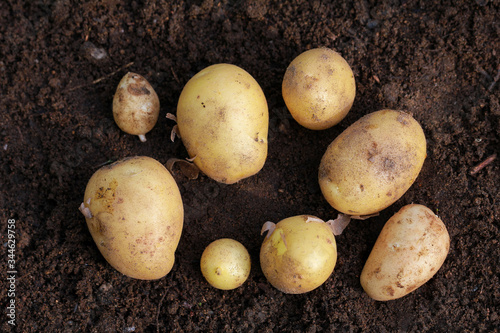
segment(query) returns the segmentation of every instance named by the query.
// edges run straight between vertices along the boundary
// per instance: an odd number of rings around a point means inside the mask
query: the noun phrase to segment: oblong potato
[[[179,134],[190,156],[201,171],[211,178],[219,182],[230,184],[255,174],[260,171],[264,164],[267,156],[267,140],[269,119],[267,102],[263,92],[259,85],[251,75],[237,66],[229,64],[217,64],[205,68],[190,79],[185,86],[180,95],[177,108],[177,118]]]
[[[308,292],[322,285],[333,272],[337,259],[337,250],[335,238],[331,229],[325,222],[316,217],[308,215],[300,215],[281,220],[268,233],[261,247],[260,256],[260,262],[262,270],[268,281],[276,288],[284,293],[297,294]]]
[[[288,109],[295,120],[304,127],[314,130],[321,130],[329,128],[340,122],[347,114],[351,108],[355,99],[356,89],[354,75],[347,61],[338,53],[328,48],[323,47],[306,51],[297,56],[290,64],[285,73],[282,84],[282,95]]]
[[[84,200],[80,209],[85,216],[88,228],[98,248],[109,264],[122,273],[133,278],[148,280],[161,278],[170,272],[175,260],[175,251],[179,242],[182,230],[184,213],[182,200],[177,184],[166,168],[153,158],[141,156],[124,159],[97,170],[90,179],[85,190]]]
[[[343,132],[330,144],[322,158],[319,169],[319,184],[325,198],[336,210],[349,215],[367,215],[376,213],[389,206],[401,197],[410,187],[418,176],[426,157],[426,141],[424,133],[419,123],[411,116],[404,112],[392,110],[381,110],[364,116],[350,126]]]
[[[396,299],[404,296],[418,288],[434,276],[446,259],[450,245],[450,238],[444,223],[428,208],[422,205],[412,204],[404,207],[386,222],[367,260],[360,277],[361,285],[369,296],[375,300],[384,301]]]
[[[128,72],[119,83],[113,99],[113,105],[112,107],[114,120],[121,130],[129,134],[138,135],[142,142],[146,141],[145,134],[149,132],[156,124],[159,114],[160,104],[159,99],[154,89],[146,79],[139,74]]]

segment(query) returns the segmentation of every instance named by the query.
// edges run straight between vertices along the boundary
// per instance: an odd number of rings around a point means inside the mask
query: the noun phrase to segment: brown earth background
[[[498,159],[471,176],[471,168],[499,151],[500,104],[499,99],[500,38],[499,1],[487,0],[430,1],[272,1],[264,0],[146,1],[17,1],[0,1],[0,214],[2,242],[1,330],[23,332],[412,332],[498,332],[500,328],[499,166]],[[219,184],[204,176],[191,181],[174,169],[185,207],[185,222],[172,273],[157,281],[132,280],[116,271],[101,257],[78,210],[88,178],[102,165],[130,155],[148,155],[165,164],[170,157],[188,157],[182,142],[169,139],[174,122],[165,118],[167,112],[175,113],[178,97],[185,83],[198,71],[213,63],[231,63],[246,69],[260,84],[268,100],[270,115],[269,154],[261,173],[232,185]],[[322,287],[303,295],[285,295],[268,284],[259,266],[260,228],[265,221],[277,221],[297,214],[312,214],[327,220],[338,215],[323,198],[317,182],[317,166],[327,146],[336,136],[364,114],[388,107],[409,112],[422,124],[428,142],[428,156],[416,182],[402,198],[375,218],[351,224],[337,239],[339,258],[334,272]],[[374,302],[361,290],[359,274],[385,221],[409,202],[427,205],[443,219],[452,238],[449,257],[431,281],[405,297],[391,302]],[[290,61],[304,50],[327,45],[342,54],[355,72],[357,95],[351,112],[339,125],[324,131],[310,131],[298,125],[289,115],[281,95],[281,80]],[[120,131],[113,121],[111,106],[117,83],[128,70],[146,76],[161,98],[160,119],[145,143]],[[201,274],[198,263],[205,245],[221,237],[235,238],[248,248],[254,265],[247,283],[234,291],[221,291],[210,287]],[[8,297],[8,219],[16,220],[15,268],[17,272],[14,298]],[[16,303],[16,327],[9,325],[6,308],[12,298]]]

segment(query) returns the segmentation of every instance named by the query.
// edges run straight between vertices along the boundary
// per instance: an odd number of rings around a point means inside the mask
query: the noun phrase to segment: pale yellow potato
[[[376,213],[389,206],[401,197],[410,187],[418,176],[426,157],[426,141],[424,133],[419,123],[410,115],[401,111],[387,110],[381,110],[364,116],[350,126],[329,145],[321,161],[319,169],[319,184],[325,199],[337,210],[348,215],[367,215]]]
[[[129,72],[120,81],[113,99],[113,112],[114,120],[121,130],[129,134],[138,135],[142,142],[146,142],[145,134],[151,130],[155,125],[158,119],[160,106],[159,99],[154,89],[145,78],[138,74]]]
[[[304,127],[314,130],[321,130],[329,128],[340,122],[347,114],[351,108],[355,98],[356,90],[354,75],[348,63],[339,53],[327,48],[316,48],[304,52],[295,58],[286,70],[282,84],[282,94],[286,105],[294,119]]]
[[[323,221],[316,217],[308,215],[300,215],[285,219],[276,224],[274,229],[270,229],[261,247],[260,256],[260,262],[262,270],[268,281],[276,288],[284,293],[295,294],[306,293],[322,285],[333,272],[337,258],[337,251],[335,238],[329,226]]]
[[[96,171],[90,179],[86,188],[83,202],[80,209],[85,216],[88,228],[98,248],[109,264],[122,273],[133,278],[147,280],[158,279],[169,273],[174,263],[176,249],[182,232],[184,212],[181,196],[175,180],[162,164],[150,157],[130,157],[103,167]]]
[[[267,157],[267,140],[269,119],[267,102],[263,92],[259,85],[251,75],[239,67],[229,64],[218,64],[207,67],[198,73],[187,82],[179,98],[177,109],[177,118],[179,134],[190,156],[201,171],[211,178],[219,182],[230,184],[253,175],[260,171],[264,164]]]
[[[251,267],[251,263],[250,256],[247,250],[242,244],[235,240],[227,238],[223,238],[215,241],[207,246],[202,255],[200,265],[202,273],[209,284],[218,289],[225,290],[229,290],[234,289],[242,285],[247,279],[250,273]]]
[[[428,208],[422,205],[412,204],[404,207],[386,222],[367,260],[360,277],[361,285],[370,297],[379,301],[393,300],[404,296],[418,288],[432,278],[440,268],[448,255],[450,244],[450,238],[444,223]]]

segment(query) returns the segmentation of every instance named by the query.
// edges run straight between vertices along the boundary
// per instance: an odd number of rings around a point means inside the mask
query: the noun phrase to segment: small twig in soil
[[[487,158],[482,162],[473,168],[470,172],[471,175],[473,175],[477,173],[495,160],[497,156],[497,154],[495,153]]]
[[[483,67],[478,64],[477,65],[477,69],[479,73],[483,75],[486,79],[491,80],[492,78],[489,74]]]
[[[493,81],[488,88],[488,90],[490,93],[493,89],[495,85],[500,79],[500,66],[499,64],[497,73],[494,79],[493,80]]]
[[[74,87],[70,89],[68,89],[68,92],[74,91],[75,90],[80,89],[87,86],[94,85],[110,77],[115,75],[119,72],[133,65],[134,63],[135,62],[131,62],[121,67],[115,71],[92,81],[90,84],[85,84]]]
[[[19,126],[18,125],[17,130],[18,132],[20,137],[20,141],[23,142],[24,142],[24,137],[21,130]]]
[[[158,333],[160,332],[159,325],[159,318],[161,306],[167,293],[166,290],[162,297],[158,305],[158,308],[156,318],[156,323],[157,331]]]
[[[173,68],[174,67],[171,67],[171,71],[173,75],[174,78],[179,85],[180,83],[180,81],[176,74],[176,73]]]

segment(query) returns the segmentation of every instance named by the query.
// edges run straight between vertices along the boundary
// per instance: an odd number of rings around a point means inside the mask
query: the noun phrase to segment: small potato
[[[145,134],[151,130],[155,125],[158,119],[160,106],[158,97],[155,91],[148,81],[141,75],[129,72],[123,77],[118,86],[113,101],[113,112],[114,120],[121,130],[129,134],[138,135],[142,142],[146,142]]]
[[[149,157],[130,157],[103,167],[96,171],[90,179],[85,190],[84,201],[80,208],[85,217],[90,232],[99,250],[111,266],[129,277],[146,280],[158,279],[169,273],[174,263],[176,249],[182,232],[184,211],[180,193],[176,182],[164,166],[156,160]]]
[[[216,64],[203,69],[188,81],[181,94],[178,102],[177,111],[178,132],[190,156],[201,171],[211,178],[219,182],[230,184],[255,174],[260,171],[264,164],[267,156],[267,140],[269,119],[267,102],[262,90],[259,85],[251,75],[237,66],[228,64]]]
[[[446,228],[442,221],[428,208],[422,205],[412,204],[404,207],[386,222],[371,252],[363,269],[360,279],[362,287],[371,298],[380,301],[393,300],[404,296],[418,288],[431,279],[440,268],[447,257],[450,245],[450,239]]]
[[[247,279],[250,273],[251,266],[251,262],[249,254],[245,247],[237,241],[232,239],[225,238],[214,241],[207,246],[202,255],[200,264],[202,273],[209,284],[216,288],[223,290],[229,290],[234,289],[242,285]]]
[[[285,73],[282,85],[282,94],[287,107],[295,120],[304,127],[314,130],[321,130],[329,128],[340,122],[347,114],[351,108],[355,98],[356,89],[354,75],[348,63],[339,53],[327,48],[316,48],[304,52],[295,58],[290,64]]]
[[[269,231],[262,245],[260,253],[260,261],[262,270],[268,281],[276,288],[284,293],[297,294],[308,292],[322,285],[333,272],[337,258],[337,251],[335,238],[329,226],[319,218],[308,215],[301,215],[284,219],[276,224],[267,221],[261,232]]]
[[[325,198],[335,209],[345,214],[357,216],[374,214],[391,205],[407,191],[416,179],[423,165],[426,155],[426,141],[424,133],[418,122],[407,113],[391,110],[381,110],[364,116],[350,126],[329,145],[321,161],[319,169],[319,184]]]

